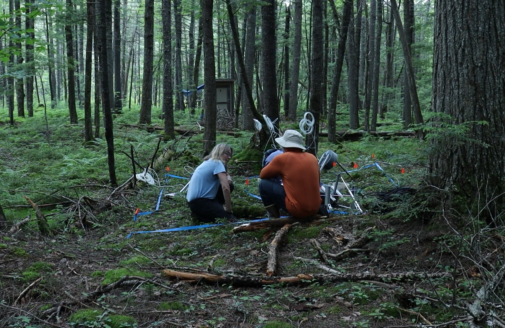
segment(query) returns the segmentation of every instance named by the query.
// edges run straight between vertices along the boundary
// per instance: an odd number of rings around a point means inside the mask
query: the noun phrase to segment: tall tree
[[[86,142],[91,141],[93,138],[92,119],[91,110],[91,93],[92,67],[93,45],[93,36],[95,28],[95,6],[93,0],[89,0],[86,2],[87,8],[87,28],[86,49],[85,72],[85,83],[84,106],[84,138]]]
[[[144,25],[144,59],[143,72],[142,95],[139,124],[151,124],[152,91],[153,79],[154,42],[154,0],[146,0],[145,4]]]
[[[17,40],[15,44],[18,54],[17,55],[17,70],[21,71],[24,60],[22,53],[22,45],[20,41],[21,37],[21,19],[20,0],[14,0],[15,21]],[[17,78],[15,82],[16,88],[17,111],[19,117],[25,117],[25,111],[24,102],[25,98],[23,77]]]
[[[213,148],[216,142],[216,120],[217,116],[216,107],[216,76],[213,30],[213,0],[200,0],[202,11],[203,45],[204,57],[204,81],[205,85],[204,92],[205,103],[204,107],[205,119],[205,127],[203,141],[204,154],[209,154]]]
[[[34,54],[34,50],[33,43],[35,38],[34,27],[34,18],[35,10],[37,10],[33,5],[30,0],[25,1],[26,7],[26,14],[25,25],[27,33],[28,38],[25,42],[26,54],[26,95],[26,99],[28,116],[31,117],[33,116],[33,103],[34,81],[35,71]]]
[[[163,91],[162,110],[164,114],[165,123],[164,124],[164,131],[165,135],[173,139],[175,137],[174,126],[173,90],[172,78],[172,65],[171,60],[172,56],[171,37],[171,0],[162,0],[162,13],[163,35]]]
[[[102,87],[101,85],[104,120],[105,135],[107,144],[108,163],[110,184],[113,186],[117,186],[117,181],[115,171],[114,143],[113,130],[113,124],[111,107],[110,96],[109,94],[110,90],[109,85],[113,81],[109,81],[108,60],[108,50],[106,46],[108,36],[107,27],[107,16],[111,16],[111,0],[101,0],[100,3],[100,26],[99,26],[101,46],[100,61],[101,77]]]
[[[7,88],[6,92],[7,94],[7,102],[9,114],[10,124],[14,126],[14,80],[13,75],[15,59],[13,50],[12,52],[11,50],[9,58],[9,62],[7,68],[8,75],[7,80]],[[9,0],[9,25],[12,26],[14,25],[14,0]],[[14,48],[14,43],[13,38],[11,35],[9,38],[9,48],[12,49]]]
[[[313,24],[312,33],[312,59],[310,75],[311,82],[310,99],[310,111],[314,117],[313,132],[306,135],[306,141],[307,151],[317,156],[318,146],[319,122],[322,106],[323,62],[323,0],[312,0],[312,7]]]
[[[294,31],[293,52],[293,56],[291,70],[291,81],[289,93],[290,98],[289,101],[289,111],[288,118],[293,121],[296,120],[296,113],[298,102],[298,90],[299,78],[301,55],[302,21],[302,0],[294,0],[294,18],[293,25],[295,26]]]
[[[173,0],[174,8],[175,32],[176,47],[175,45],[175,88],[176,102],[175,106],[176,110],[184,110],[184,102],[182,90],[183,86],[182,85],[182,4],[181,0]]]
[[[414,42],[414,26],[415,22],[414,13],[414,0],[404,0],[403,6],[404,10],[404,31],[406,42],[406,47],[408,47],[412,56],[412,45]],[[411,93],[409,87],[409,81],[408,70],[404,70],[404,97],[403,110],[404,128],[407,129],[412,121],[412,108]]]
[[[279,104],[277,96],[276,56],[277,47],[276,36],[276,0],[268,0],[263,2],[261,9],[261,25],[262,33],[261,42],[262,46],[261,65],[261,79],[263,90],[262,95],[263,105],[262,110],[277,127],[279,124]]]
[[[336,108],[343,64],[345,52],[345,46],[347,42],[347,37],[353,6],[353,0],[345,0],[342,16],[342,22],[340,26],[339,36],[340,38],[338,43],[336,63],[334,69],[331,87],[328,114],[328,142],[336,142]],[[335,20],[339,19],[338,18],[336,7],[334,1],[330,0],[330,2]]]
[[[377,0],[377,27],[376,33],[373,37],[376,39],[375,42],[373,55],[374,57],[374,62],[372,76],[372,104],[371,102],[372,112],[371,124],[370,131],[376,131],[378,111],[379,105],[379,81],[380,77],[379,75],[381,47],[381,43],[383,10],[383,0]]]
[[[52,30],[48,16],[49,9],[46,9],[45,13],[46,33],[47,50],[48,56],[48,72],[49,84],[51,103],[51,108],[54,108],[56,105],[56,89],[55,91],[56,76],[54,66],[55,63],[54,58],[54,49],[53,40],[50,34]]]
[[[373,79],[372,75],[374,71],[375,61],[375,32],[376,20],[377,4],[377,0],[370,0],[370,17],[369,22],[368,43],[368,50],[366,53],[366,59],[368,64],[366,68],[366,78],[365,76],[366,83],[366,87],[364,107],[365,111],[364,127],[365,131],[370,131],[370,111],[371,101],[373,90],[372,85]]]
[[[358,94],[359,86],[359,42],[356,42],[360,39],[355,35],[359,33],[356,30],[356,18],[351,11],[351,20],[349,25],[348,50],[347,54],[348,70],[348,82],[349,104],[350,123],[349,125],[351,129],[357,129],[359,126],[359,117],[358,113],[359,109],[359,92]],[[360,4],[361,0],[358,0],[358,4]]]
[[[114,94],[115,98],[114,105],[115,111],[122,111],[122,99],[121,74],[121,44],[120,23],[121,19],[120,12],[120,0],[115,0],[114,3],[114,90]]]
[[[491,220],[502,214],[504,206],[505,153],[505,143],[502,136],[505,136],[505,116],[503,112],[505,105],[505,48],[505,7],[501,1],[489,1],[467,0],[463,6],[458,0],[435,1],[435,10],[432,111],[444,115],[435,120],[443,133],[437,138],[432,139],[433,152],[430,156],[429,169],[432,184],[442,189],[446,188],[450,191],[452,206],[460,205],[464,211],[471,210]],[[463,138],[459,138],[447,127],[465,125],[469,128]]]
[[[73,38],[72,27],[71,23],[73,15],[73,9],[72,0],[66,0],[66,7],[67,13],[65,27],[65,31],[67,51],[67,63],[68,85],[68,103],[70,120],[70,124],[77,124],[78,118],[76,109],[75,96],[75,82],[74,65],[73,42]]]
[[[412,103],[413,110],[416,124],[422,124],[423,120],[417,90],[412,61],[412,57],[408,43],[407,37],[404,29],[401,20],[396,0],[391,0],[391,6],[396,23],[398,27],[398,31],[402,45],[405,63],[405,68],[408,73],[407,75],[408,79],[408,86]]]
[[[285,18],[284,41],[284,87],[282,92],[284,100],[284,114],[287,119],[289,112],[289,92],[290,80],[289,73],[290,53],[289,48],[290,26],[291,15],[290,12],[290,7],[289,3],[286,7],[285,12],[286,16]]]
[[[256,33],[256,6],[252,5],[247,13],[246,30],[246,36],[244,60],[245,64],[245,71],[248,84],[252,89],[253,81],[254,65]],[[250,102],[249,103],[247,93],[244,89],[242,93],[242,105],[243,103],[242,118],[243,128],[250,131],[254,130],[253,114]],[[242,77],[242,82],[244,85],[244,77]],[[242,54],[238,54],[239,58]]]
[[[193,84],[194,86],[198,86],[200,66],[202,50],[203,35],[203,31],[202,16],[200,16],[198,27],[198,35],[196,49],[196,53],[194,65],[193,70]],[[195,93],[193,97],[191,97],[191,109],[190,113],[194,115],[194,108],[196,107],[197,97],[197,92],[196,87],[194,91]]]

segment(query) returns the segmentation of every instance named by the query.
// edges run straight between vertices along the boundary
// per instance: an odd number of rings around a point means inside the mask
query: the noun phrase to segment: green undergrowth
[[[98,309],[81,309],[74,313],[69,317],[70,324],[74,327],[97,327],[120,328],[124,328],[137,327],[137,322],[134,318],[130,316],[114,314]]]

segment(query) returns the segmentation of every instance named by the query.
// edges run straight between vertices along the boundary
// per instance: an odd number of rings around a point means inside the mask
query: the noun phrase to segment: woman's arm
[[[218,175],[221,185],[225,202],[225,210],[228,212],[233,213],[231,203],[231,193],[229,184],[226,171],[221,173],[218,173]]]

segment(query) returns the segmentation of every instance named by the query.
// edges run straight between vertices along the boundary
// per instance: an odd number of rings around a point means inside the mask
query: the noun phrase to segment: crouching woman
[[[232,222],[237,220],[233,213],[231,201],[231,193],[233,189],[233,185],[230,177],[227,172],[227,165],[233,154],[232,148],[226,144],[222,143],[215,146],[210,154],[203,163],[196,168],[190,180],[186,198],[193,217],[202,222],[213,222],[218,218],[223,218]]]

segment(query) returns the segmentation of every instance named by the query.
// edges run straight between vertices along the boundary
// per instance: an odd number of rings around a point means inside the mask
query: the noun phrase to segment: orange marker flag
[[[167,172],[171,169],[167,166],[166,169]]]
[[[332,166],[333,165],[334,168],[336,166],[336,162],[333,162]]]
[[[358,165],[355,161],[353,168],[354,166],[354,169],[357,169],[358,167]]]
[[[401,174],[404,174],[405,173],[405,169],[403,168],[401,168]]]
[[[249,178],[246,178],[245,184],[248,185],[249,185]]]
[[[137,215],[139,212],[139,208],[137,208],[134,214],[135,215]]]
[[[372,153],[371,157],[375,159],[375,155]]]

